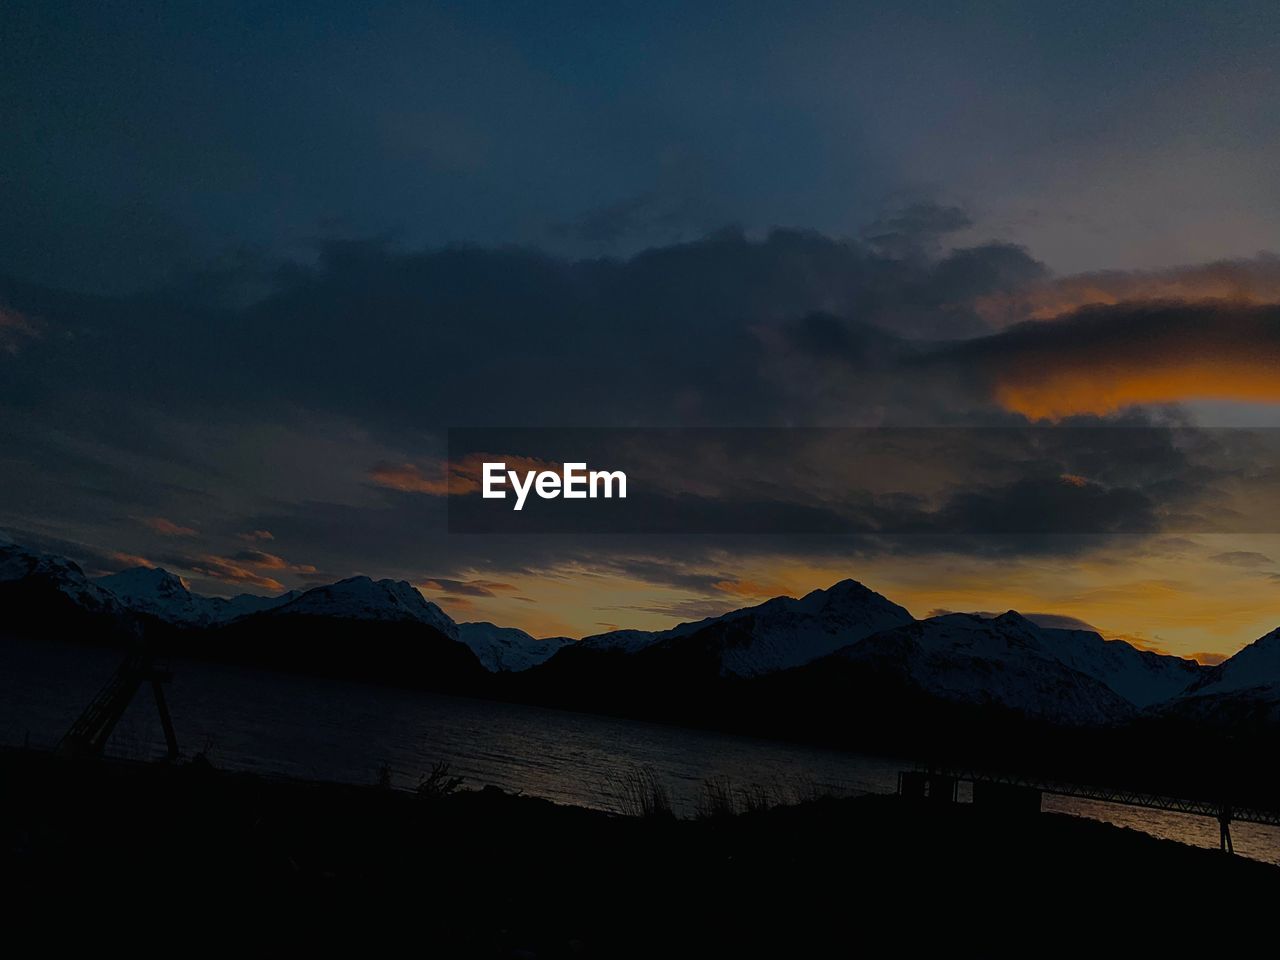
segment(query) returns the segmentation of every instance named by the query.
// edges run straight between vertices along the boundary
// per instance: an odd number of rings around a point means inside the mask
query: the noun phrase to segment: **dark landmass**
[[[962,705],[939,700],[876,671],[801,668],[752,679],[668,676],[619,662],[616,672],[600,665],[625,654],[591,654],[589,669],[572,670],[576,657],[555,658],[543,667],[521,674],[488,674],[462,645],[418,627],[394,623],[324,622],[313,625],[293,618],[269,633],[254,623],[201,632],[183,631],[154,646],[160,654],[302,674],[661,722],[886,756],[908,757],[934,765],[1114,787],[1245,807],[1280,810],[1280,784],[1270,765],[1280,741],[1272,730],[1226,732],[1171,717],[1141,717],[1123,726],[1066,729],[997,707]],[[39,630],[25,635],[90,640],[125,651],[136,643],[122,634]],[[151,638],[166,636],[157,628]]]
[[[198,659],[214,660],[283,671],[303,672],[311,675],[461,693],[482,693],[491,677],[466,646],[423,624],[351,620],[303,615],[278,615],[247,617],[214,629],[199,631],[172,631],[160,648]]]
[[[1063,727],[995,705],[962,704],[933,697],[873,661],[862,663],[837,657],[753,678],[724,677],[717,671],[716,650],[735,641],[736,622],[715,625],[700,642],[630,655],[616,651],[565,648],[542,665],[521,673],[488,673],[465,645],[424,624],[353,620],[297,615],[263,614],[204,629],[175,626],[143,613],[124,611],[88,612],[51,584],[31,577],[20,583],[0,584],[5,623],[0,633],[36,638],[54,638],[124,650],[145,646],[161,658],[180,657],[658,721],[884,755],[907,756],[934,764],[1117,787],[1245,807],[1280,809],[1280,780],[1273,776],[1271,760],[1280,746],[1280,731],[1270,724],[1242,722],[1225,729],[1175,715],[1142,714],[1122,724],[1099,727]]]
[[[129,939],[130,931],[177,953],[224,937],[250,948],[282,935],[294,947],[317,940],[331,947],[354,932],[366,951],[393,942],[426,956],[542,957],[820,955],[874,952],[886,940],[919,946],[1025,935],[1055,942],[1105,937],[1117,911],[1140,925],[1147,944],[1168,936],[1182,923],[1170,903],[1194,890],[1206,909],[1280,892],[1280,868],[1083,819],[1047,814],[997,816],[970,805],[935,805],[892,798],[820,799],[765,811],[688,820],[615,816],[485,789],[425,797],[383,788],[265,779],[193,763],[179,766],[65,758],[27,751],[1,753],[3,849],[10,927],[47,924],[49,914],[78,919],[58,935]]]

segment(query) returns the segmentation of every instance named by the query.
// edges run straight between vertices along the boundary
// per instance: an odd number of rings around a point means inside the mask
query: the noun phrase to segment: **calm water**
[[[560,802],[618,810],[619,781],[636,766],[649,766],[668,788],[678,813],[692,814],[707,778],[727,778],[735,788],[761,787],[784,798],[814,788],[848,794],[895,791],[897,772],[912,765],[908,762],[632,720],[251,671],[229,666],[175,661],[167,695],[184,754],[205,751],[217,766],[307,778],[372,783],[385,763],[396,786],[411,788],[441,759],[471,786],[491,784]],[[118,654],[60,644],[0,641],[0,742],[50,748],[106,680],[119,660]],[[1209,818],[1046,796],[1043,809],[1088,816],[1199,846],[1218,846],[1217,823]],[[152,700],[141,694],[121,722],[108,748],[115,755],[137,758],[163,755],[163,737]],[[1231,827],[1237,853],[1280,864],[1280,829],[1240,823]]]

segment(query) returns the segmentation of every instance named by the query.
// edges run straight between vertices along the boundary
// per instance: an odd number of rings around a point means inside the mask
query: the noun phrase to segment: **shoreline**
[[[670,954],[674,937],[692,952],[767,942],[793,945],[797,936],[839,936],[851,903],[886,918],[910,918],[924,908],[913,896],[946,888],[946,904],[927,907],[957,918],[988,909],[997,890],[1003,909],[1043,910],[1045,899],[1082,902],[1096,895],[1101,870],[1137,883],[1125,896],[1140,898],[1181,882],[1223,892],[1280,892],[1280,868],[1071,815],[1045,813],[1000,817],[965,804],[914,803],[895,796],[819,798],[766,810],[682,820],[667,816],[629,817],[486,789],[416,795],[395,789],[232,773],[194,762],[172,765],[108,759],[72,760],[37,751],[0,750],[8,872],[34,905],[63,899],[72,891],[93,889],[102,904],[122,907],[155,897],[178,915],[199,903],[238,924],[252,916],[277,924],[328,905],[394,927],[429,930],[444,956],[606,956]],[[739,930],[725,928],[730,915],[751,923]]]

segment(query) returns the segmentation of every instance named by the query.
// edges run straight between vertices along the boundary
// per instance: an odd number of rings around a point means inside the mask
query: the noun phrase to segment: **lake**
[[[759,790],[787,800],[818,790],[842,794],[893,793],[899,771],[914,766],[909,760],[868,756],[784,742],[576,712],[264,672],[220,664],[174,661],[166,694],[184,756],[204,751],[214,765],[270,775],[374,784],[385,765],[395,786],[410,790],[441,760],[471,788],[489,784],[558,802],[614,810],[624,809],[619,785],[635,768],[648,768],[666,786],[678,814],[693,815],[708,778],[726,780],[737,790]],[[0,639],[0,743],[52,748],[120,662],[119,653],[68,644]],[[1042,809],[1091,817],[1194,845],[1217,847],[1219,826],[1210,818],[1045,795]],[[164,739],[150,691],[143,689],[121,721],[107,749],[110,754],[136,759],[164,756]],[[1238,822],[1231,827],[1237,853],[1280,864],[1280,829]]]

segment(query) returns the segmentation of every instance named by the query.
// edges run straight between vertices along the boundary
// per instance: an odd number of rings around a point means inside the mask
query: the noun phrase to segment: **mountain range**
[[[867,715],[911,703],[1017,715],[1060,728],[1100,728],[1158,716],[1203,725],[1241,724],[1280,726],[1280,630],[1271,632],[1215,667],[1147,650],[1085,630],[1042,625],[1012,610],[1001,615],[949,614],[921,619],[853,579],[796,598],[782,597],[662,631],[620,630],[584,638],[537,639],[518,629],[485,622],[457,623],[408,582],[357,577],[277,596],[206,597],[192,592],[183,579],[162,569],[139,567],[91,579],[73,562],[5,539],[0,542],[0,631],[115,643],[146,635],[169,654],[228,659],[281,669],[542,700],[578,706],[701,704],[707,710],[744,703],[763,716],[787,703],[804,713],[820,700],[831,710]]]

